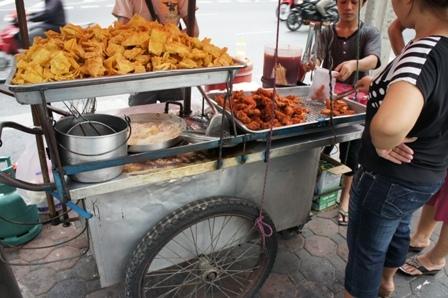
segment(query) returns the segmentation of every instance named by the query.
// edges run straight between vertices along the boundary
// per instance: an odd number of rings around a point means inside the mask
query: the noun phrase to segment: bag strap
[[[149,11],[151,15],[152,19],[160,23],[160,22],[159,18],[155,12],[154,7],[152,1],[153,0],[145,0]]]

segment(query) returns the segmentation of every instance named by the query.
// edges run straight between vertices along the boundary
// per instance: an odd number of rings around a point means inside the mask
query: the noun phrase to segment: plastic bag
[[[25,149],[16,162],[16,178],[30,183],[39,184],[43,182],[42,174],[36,145],[33,139],[33,141],[27,144]],[[17,189],[18,194],[21,196],[27,205],[36,205],[38,209],[39,213],[48,213],[48,205],[45,192],[38,192],[21,189]],[[46,159],[47,163],[47,167],[51,170],[51,161],[48,159]],[[60,206],[59,201],[54,199],[55,205],[59,210]],[[50,181],[54,181],[52,175],[50,172]]]

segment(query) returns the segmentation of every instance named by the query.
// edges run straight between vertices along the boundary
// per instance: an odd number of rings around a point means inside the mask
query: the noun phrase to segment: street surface
[[[200,29],[200,38],[210,37],[215,44],[222,47],[228,47],[232,55],[243,52],[254,63],[253,80],[259,83],[262,75],[264,45],[275,45],[276,20],[275,10],[278,1],[272,0],[197,0],[197,18]],[[113,23],[114,19],[111,13],[114,4],[114,0],[66,0],[64,3],[67,15],[68,21],[77,24],[97,23],[103,26]],[[13,98],[0,94],[0,122],[8,120],[16,121],[26,125],[32,125],[29,106],[19,105]],[[0,149],[0,155],[11,155],[15,161],[24,149],[24,141],[34,139],[29,136],[17,131],[7,130],[2,137],[3,145]],[[285,22],[280,22],[280,45],[289,45],[303,48],[305,45],[308,27],[304,26],[297,32],[290,32],[286,27]],[[99,102],[99,110],[111,109],[121,106],[125,106],[127,101],[127,95],[103,98]],[[4,28],[7,24],[4,19],[6,15],[15,9],[14,0],[0,0],[0,28]],[[42,9],[44,1],[27,0],[25,4],[27,11],[36,11]]]

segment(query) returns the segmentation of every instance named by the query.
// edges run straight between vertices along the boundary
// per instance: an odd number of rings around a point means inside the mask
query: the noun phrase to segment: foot
[[[338,216],[338,224],[342,226],[347,226],[348,224],[349,216],[348,211],[342,210],[344,209],[339,209]]]
[[[444,268],[446,263],[444,260],[439,263],[435,264],[425,255],[419,255],[408,259],[404,265],[400,267],[400,271],[405,274],[412,276],[429,275],[433,275],[437,274],[440,270]]]
[[[393,282],[386,282],[382,281],[378,294],[379,297],[384,298],[388,298],[392,297],[395,290],[395,286]]]
[[[409,251],[412,252],[420,252],[424,249],[430,246],[431,242],[429,239],[418,239],[414,237],[412,237],[409,246]]]

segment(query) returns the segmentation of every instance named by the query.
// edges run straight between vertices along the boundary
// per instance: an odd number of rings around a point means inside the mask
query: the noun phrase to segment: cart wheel
[[[195,201],[175,211],[163,219],[146,233],[131,255],[126,274],[126,297],[199,297],[203,298],[222,297],[252,297],[262,285],[272,269],[277,250],[277,242],[274,224],[268,215],[264,212],[264,221],[272,227],[274,231],[271,237],[266,237],[263,245],[262,236],[254,224],[259,212],[258,207],[250,201],[238,198],[224,197],[218,197]]]

